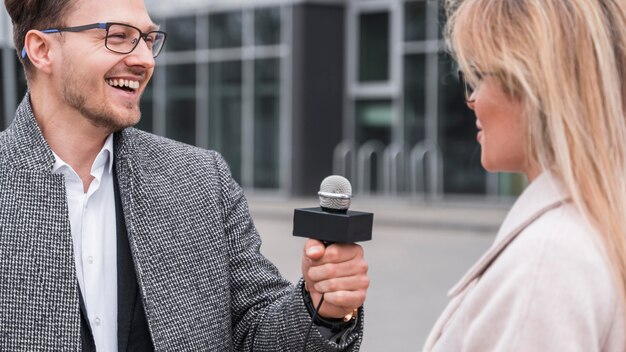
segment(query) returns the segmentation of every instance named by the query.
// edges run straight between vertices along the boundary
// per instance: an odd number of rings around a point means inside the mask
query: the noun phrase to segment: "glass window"
[[[242,61],[234,61],[232,62],[221,62],[209,64],[209,147],[218,151],[222,154],[229,165],[233,176],[237,181],[241,183],[242,147]]]
[[[391,138],[392,108],[390,100],[364,100],[362,101],[357,101],[355,109],[356,115],[356,136],[358,144],[362,144],[370,140],[376,140],[381,142],[386,145],[390,144]]]
[[[211,14],[209,17],[209,48],[225,48],[242,47],[242,12],[233,12],[231,13],[225,13]]]
[[[196,16],[189,16],[187,17],[175,17],[167,19],[165,27],[167,33],[167,37],[164,50],[172,52],[192,50],[196,48]]]
[[[445,29],[445,25],[447,21],[447,18],[445,8],[442,2],[438,6],[438,11],[439,17],[438,24],[439,22],[438,30],[438,34],[439,38],[443,38],[443,34]]]
[[[426,40],[426,19],[427,5],[426,1],[420,1],[411,1],[405,3],[405,10],[404,14],[405,18],[405,24],[404,33],[405,41],[421,41]]]
[[[366,13],[359,16],[359,66],[358,78],[359,82],[388,81],[390,76],[389,59],[390,27],[390,17],[389,12],[382,12],[378,13]]]
[[[154,101],[153,84],[154,78],[150,80],[150,81],[146,87],[141,98],[140,104],[141,112],[141,118],[139,122],[135,127],[144,131],[151,132],[153,131],[153,107]]]
[[[404,78],[404,112],[405,140],[408,145],[412,147],[425,139],[425,96],[426,92],[425,71],[425,54],[405,55],[404,66],[405,71]]]
[[[391,100],[363,100],[356,102],[355,110],[356,116],[356,137],[357,145],[361,148],[365,143],[374,141],[382,143],[384,147],[391,142],[392,106]],[[358,170],[359,173],[363,172],[362,176],[364,184],[360,186],[373,192],[379,191],[380,181],[378,171],[382,166],[382,150],[379,150],[377,154],[372,154],[369,162],[362,166],[369,167],[369,170]]]
[[[443,153],[444,165],[444,192],[459,194],[467,193],[474,194],[484,194],[486,190],[486,174],[480,163],[481,152],[480,147],[476,140],[477,130],[475,124],[475,114],[465,105],[458,78],[458,66],[448,54],[441,53],[439,57],[439,80],[438,84],[439,106],[439,130],[440,134],[439,145]]]
[[[255,41],[255,45],[275,45],[280,44],[281,21],[280,10],[279,8],[265,8],[263,9],[256,9],[254,12],[254,17],[255,29],[254,33]]]
[[[280,61],[276,59],[263,59],[255,61],[255,96],[254,100],[255,112],[254,116],[255,122],[254,131],[254,188],[279,188],[279,182],[280,110]]]
[[[526,176],[520,173],[498,173],[498,194],[502,196],[517,196],[521,194],[528,184]]]
[[[195,64],[186,64],[184,65],[172,65],[166,67],[167,96],[166,109],[166,136],[179,141],[190,144],[195,144],[195,140],[196,98],[196,68]]]

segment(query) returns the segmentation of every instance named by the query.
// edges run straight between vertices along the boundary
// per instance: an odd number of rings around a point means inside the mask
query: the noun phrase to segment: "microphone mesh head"
[[[350,182],[344,177],[336,175],[332,175],[327,177],[322,181],[319,194],[320,203],[320,207],[341,210],[347,210],[350,206],[351,203],[352,189]]]

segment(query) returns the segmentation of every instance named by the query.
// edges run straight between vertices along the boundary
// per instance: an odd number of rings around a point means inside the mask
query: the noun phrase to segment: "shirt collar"
[[[110,134],[107,138],[101,150],[96,157],[91,169],[92,171],[100,166],[105,163],[105,167],[109,174],[110,172],[111,174],[114,163],[113,142],[113,134]],[[61,168],[66,167],[71,168],[71,166],[64,161],[53,151],[53,154],[55,158],[55,161],[52,169],[52,173],[58,173]]]
[[[108,152],[108,158],[106,158],[106,168],[110,174],[112,171],[114,161],[113,142],[113,134],[110,134],[107,138],[103,147],[103,148],[100,153],[101,154],[104,152]]]

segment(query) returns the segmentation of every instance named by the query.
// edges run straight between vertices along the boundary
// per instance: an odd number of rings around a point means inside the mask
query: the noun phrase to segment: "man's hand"
[[[306,286],[311,296],[313,304],[316,308],[322,295],[324,293],[324,301],[318,314],[325,318],[343,318],[364,303],[369,285],[368,266],[364,258],[362,246],[355,244],[333,244],[325,248],[324,244],[317,240],[309,239],[304,246],[304,253],[302,259],[302,271]]]

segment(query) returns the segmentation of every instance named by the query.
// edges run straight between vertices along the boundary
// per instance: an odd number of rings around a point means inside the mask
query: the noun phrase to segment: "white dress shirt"
[[[102,352],[117,351],[117,277],[116,234],[116,217],[112,168],[113,164],[113,134],[107,138],[102,149],[97,156],[91,168],[91,174],[94,178],[85,194],[82,181],[75,171],[57,155],[53,153],[56,159],[52,173],[64,175],[66,188],[77,276],[87,312],[97,351]]]

